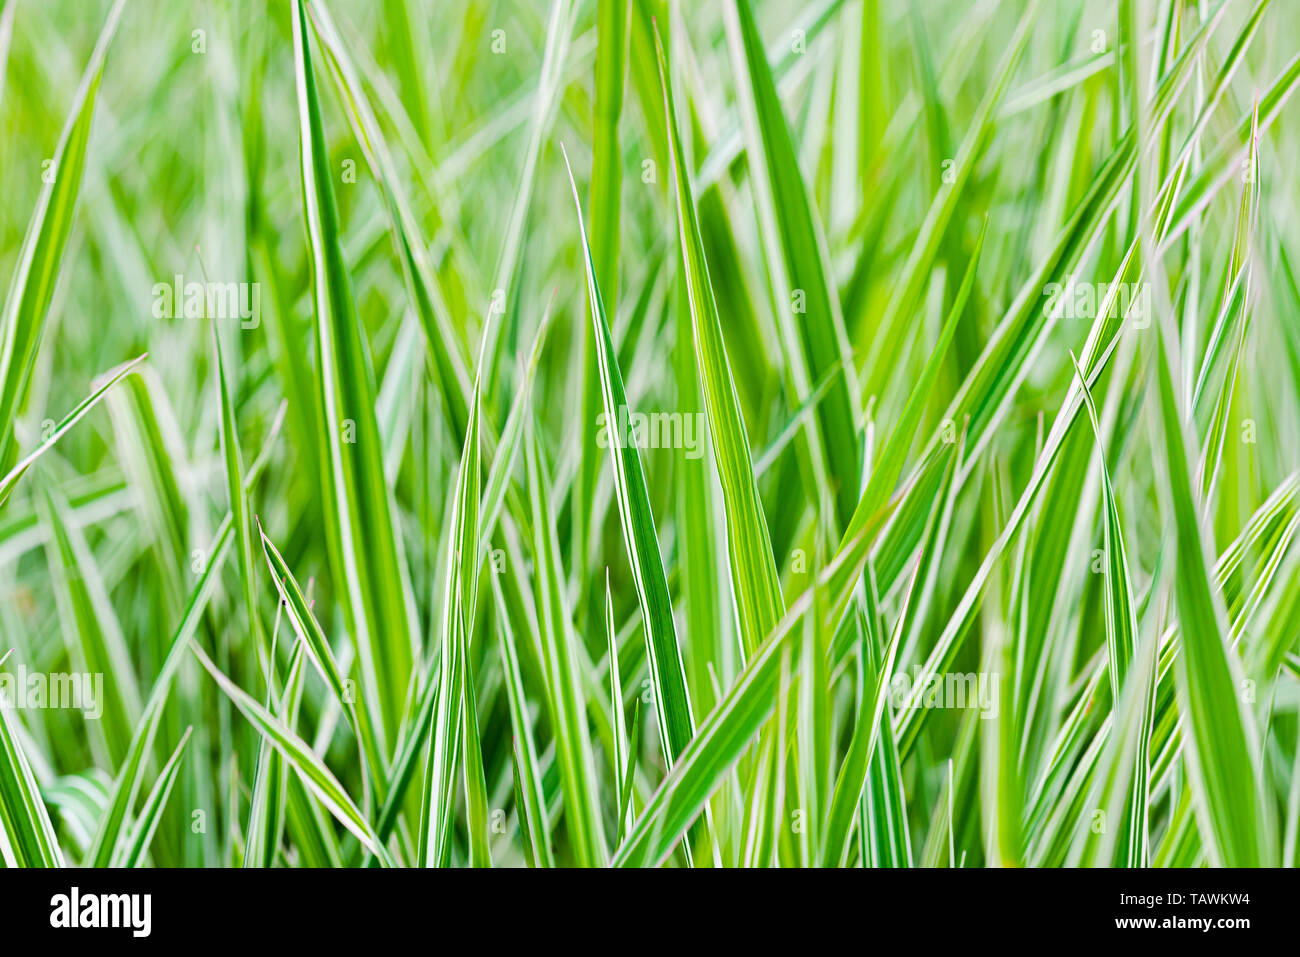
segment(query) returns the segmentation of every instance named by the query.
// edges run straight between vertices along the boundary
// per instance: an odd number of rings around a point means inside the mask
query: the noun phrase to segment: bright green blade
[[[1162,323],[1159,329],[1161,347],[1155,358],[1159,405],[1154,429],[1165,454],[1157,458],[1168,530],[1176,547],[1175,593],[1181,628],[1181,653],[1176,657],[1178,706],[1191,747],[1184,749],[1202,837],[1211,861],[1227,866],[1267,866],[1275,854],[1272,842],[1273,810],[1265,795],[1258,740],[1253,716],[1238,695],[1243,679],[1238,655],[1225,643],[1222,606],[1210,585],[1206,548],[1191,482],[1192,471],[1183,415],[1173,385],[1177,367],[1171,336]]]
[[[673,609],[659,548],[645,476],[633,432],[625,432],[623,423],[634,414],[625,391],[592,255],[582,220],[581,206],[570,168],[570,178],[586,260],[587,287],[603,410],[603,432],[613,465],[614,480],[624,540],[643,619],[654,690],[654,699],[666,763],[670,768],[695,733],[694,722],[674,620]]]
[[[126,0],[117,0],[109,13],[81,79],[52,161],[43,171],[44,184],[23,240],[0,319],[0,470],[9,471],[14,464],[16,443],[13,425],[26,400],[33,371],[59,273],[62,256],[72,225],[86,158],[93,116],[107,51],[115,33]]]
[[[405,694],[417,646],[406,567],[382,462],[371,357],[355,308],[350,274],[343,255],[341,227],[306,30],[303,0],[294,0],[293,26],[303,204],[311,253],[314,310],[313,327],[318,360],[317,393],[326,474],[323,483],[330,500],[321,504],[331,541],[331,553],[361,666],[361,699],[373,718],[376,736],[384,753],[397,737]]]
[[[742,642],[747,653],[753,653],[785,610],[770,539],[753,473],[748,436],[727,359],[718,310],[708,272],[691,187],[691,178],[682,154],[672,90],[661,44],[658,50],[661,83],[676,184],[676,204],[679,235],[703,393],[727,521],[728,551],[733,588],[741,625]]]

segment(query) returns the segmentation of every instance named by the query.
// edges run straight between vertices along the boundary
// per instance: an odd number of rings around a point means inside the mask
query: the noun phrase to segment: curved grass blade
[[[0,851],[7,867],[61,867],[65,864],[51,821],[32,772],[30,764],[19,743],[7,695],[0,693]]]
[[[777,283],[776,314],[785,342],[786,358],[799,400],[807,396],[816,381],[838,366],[846,373],[834,382],[817,411],[819,445],[828,479],[833,485],[839,528],[846,527],[858,498],[860,461],[856,424],[861,414],[853,389],[849,348],[838,296],[830,281],[825,239],[814,211],[749,0],[729,0],[723,7],[744,128],[751,183],[760,215],[760,227],[770,269],[785,281]]]
[[[937,507],[931,510],[912,580],[904,596],[894,631],[887,645],[882,647],[882,637],[876,631],[882,626],[877,616],[878,599],[875,595],[874,571],[869,573],[867,608],[859,653],[870,660],[863,677],[870,675],[875,684],[869,696],[865,682],[860,691],[859,707],[849,747],[835,784],[828,819],[823,866],[846,866],[852,849],[851,832],[855,815],[862,802],[871,766],[876,763],[884,769],[878,743],[882,736],[881,719],[888,720],[887,697],[891,688],[895,659],[903,636],[911,625],[909,610],[914,614],[925,585],[923,572],[929,557],[942,550],[945,508]],[[938,502],[947,502],[953,491],[955,466],[945,472]],[[960,461],[960,452],[951,462]]]
[[[187,643],[195,633],[220,580],[221,573],[234,541],[233,516],[228,512],[215,534],[213,543],[208,550],[207,561],[191,594],[135,728],[127,754],[113,784],[105,812],[101,817],[92,844],[84,859],[85,867],[106,868],[118,850],[119,841],[124,840],[123,825],[137,797],[146,756],[150,753],[173,680],[185,657]],[[282,405],[259,455],[245,478],[244,490],[248,490],[262,473],[284,420],[285,409]]]
[[[220,424],[220,442],[226,474],[228,499],[237,538],[240,575],[247,617],[264,673],[269,677],[273,666],[261,618],[258,614],[252,531],[250,521],[248,499],[243,486],[243,467],[239,444],[236,416],[227,376],[218,327],[214,322],[211,327],[219,386]]]
[[[628,738],[623,703],[623,689],[618,656],[617,630],[614,621],[612,596],[609,583],[609,572],[606,568],[605,585],[605,613],[604,620],[607,643],[608,668],[609,672],[614,742],[613,766],[616,785],[616,803],[620,810],[618,832],[621,838],[629,796],[624,791],[624,781],[629,763],[629,750],[636,751],[637,738]]]
[[[575,644],[578,640],[573,630],[565,592],[552,510],[535,435],[530,432],[524,448],[532,521],[535,586],[538,598],[544,676],[564,799],[564,818],[577,866],[603,866],[608,856],[600,815],[593,753]]]
[[[1159,330],[1161,345],[1155,358],[1159,395],[1159,416],[1155,430],[1165,455],[1156,457],[1168,523],[1177,551],[1175,593],[1181,628],[1181,653],[1175,657],[1177,701],[1189,747],[1184,749],[1201,835],[1211,862],[1228,866],[1267,866],[1272,856],[1272,801],[1266,800],[1257,731],[1252,716],[1239,697],[1242,680],[1240,660],[1224,641],[1223,610],[1210,584],[1205,546],[1193,491],[1184,422],[1175,393],[1174,380],[1178,367],[1172,333],[1166,329],[1163,314]]]
[[[619,787],[620,796],[619,801],[618,826],[615,845],[620,845],[627,829],[635,824],[635,815],[632,800],[639,748],[641,720],[640,697],[634,705],[634,714],[629,739],[630,751]]]
[[[1100,459],[1105,521],[1104,545],[1106,565],[1105,588],[1105,619],[1114,721],[1124,716],[1135,717],[1138,725],[1131,753],[1126,746],[1119,746],[1119,757],[1127,756],[1132,767],[1127,774],[1111,772],[1116,792],[1126,791],[1122,814],[1115,832],[1113,847],[1122,855],[1118,862],[1130,867],[1147,866],[1149,854],[1149,753],[1155,691],[1156,671],[1154,662],[1134,678],[1140,683],[1127,693],[1131,696],[1128,709],[1121,709],[1122,693],[1137,651],[1138,630],[1128,558],[1119,514],[1103,444],[1103,434],[1096,406],[1085,377],[1072,352],[1071,357],[1095,435]],[[1130,725],[1122,723],[1127,737]],[[1110,808],[1109,800],[1099,806]]]
[[[954,659],[979,607],[987,581],[1012,539],[1019,531],[1029,511],[1033,507],[1057,461],[1064,443],[1074,425],[1083,404],[1078,393],[1071,393],[1058,414],[1045,444],[1037,456],[1028,482],[1014,508],[942,631],[914,684],[895,730],[898,735],[900,755],[905,757],[914,745],[929,710],[919,706],[921,693],[933,675],[944,673]],[[1113,339],[1094,365],[1091,381],[1095,383],[1107,365],[1118,340]]]
[[[118,0],[111,9],[81,79],[42,190],[26,232],[0,319],[0,468],[8,472],[14,460],[15,440],[12,425],[24,405],[59,271],[62,254],[70,232],[83,173],[96,99],[108,47],[115,33],[126,0]]]
[[[249,822],[244,843],[243,867],[270,867],[274,865],[283,833],[285,817],[285,793],[289,782],[288,770],[280,753],[263,737],[259,744],[248,817]],[[273,673],[269,673],[267,707],[293,729],[294,723],[292,709],[300,692],[305,660],[304,644],[300,642],[294,645],[283,694],[277,691],[278,684]],[[274,649],[279,622],[278,615],[271,643]]]
[[[305,742],[227,677],[192,639],[189,648],[203,667],[246,719],[279,750],[289,765],[296,771],[303,782],[341,824],[386,865],[392,862],[390,856],[381,845],[365,817],[327,767]]]
[[[793,603],[773,630],[748,659],[739,677],[711,714],[699,726],[696,736],[647,804],[634,827],[621,844],[612,863],[624,867],[649,866],[661,863],[699,813],[741,754],[750,747],[755,734],[767,723],[779,699],[784,697],[783,677],[792,678],[790,662],[799,660],[791,653],[797,626],[837,580],[856,578],[867,560],[870,542],[861,534],[840,549],[815,582]]]
[[[596,92],[593,121],[591,180],[589,206],[591,225],[590,253],[597,284],[612,303],[618,302],[622,161],[618,128],[623,105],[629,38],[631,0],[597,0]],[[584,442],[576,477],[573,539],[575,556],[580,563],[580,571],[585,571],[589,518],[599,470],[599,455]],[[582,367],[584,380],[582,414],[584,423],[595,422],[602,404],[601,379],[590,340],[582,336]]]
[[[550,844],[550,825],[546,811],[545,796],[531,721],[531,715],[521,676],[516,645],[498,578],[494,575],[490,580],[496,601],[498,647],[506,683],[512,730],[512,753],[514,766],[516,813],[521,825],[524,846],[532,867],[555,867]]]
[[[443,584],[438,700],[426,762],[420,826],[420,861],[425,866],[446,866],[450,860],[454,797],[453,780],[460,751],[471,731],[465,728],[468,633],[472,632],[479,573],[480,443],[480,410],[482,363],[484,357],[481,352],[470,408],[467,432],[461,452]],[[466,788],[470,788],[471,763],[478,767],[477,775],[481,775],[481,755],[465,755]],[[485,856],[486,842],[480,839],[471,850],[478,861]]]
[[[467,400],[471,384],[462,342],[444,292],[397,169],[348,51],[325,5],[314,1],[310,12],[362,152],[377,182],[382,188],[390,230],[402,264],[402,272],[438,377],[439,391],[453,431],[462,435],[468,420]]]
[[[70,659],[81,673],[105,675],[101,718],[91,725],[92,752],[111,769],[118,769],[129,748],[133,728],[137,725],[141,712],[140,693],[132,656],[102,573],[80,527],[75,524],[65,497],[56,486],[43,486],[41,504],[50,531],[46,551],[64,638]]]
[[[134,868],[140,866],[161,820],[162,812],[172,791],[181,767],[181,762],[191,737],[192,728],[187,728],[171,757],[161,770],[154,787],[149,794],[133,828],[124,856],[115,866]]]
[[[474,687],[473,663],[469,656],[466,632],[462,629],[459,636],[460,647],[459,652],[462,659],[461,684],[463,742],[463,772],[467,811],[467,828],[469,836],[470,865],[474,867],[491,867],[491,857],[488,841],[489,817],[488,800]]]
[[[345,714],[360,743],[371,779],[380,787],[382,796],[383,780],[375,780],[375,776],[382,774],[384,766],[367,712],[356,707],[355,696],[348,687],[331,647],[312,611],[308,601],[278,550],[255,519],[263,553],[284,610],[293,629]]]
[[[662,563],[646,481],[639,454],[632,436],[619,434],[625,417],[630,417],[631,412],[620,371],[591,252],[582,219],[581,206],[570,167],[569,174],[585,258],[588,295],[606,432],[613,466],[614,480],[624,538],[641,610],[661,740],[667,767],[671,767],[694,734],[694,723],[665,571]]]
[[[964,314],[975,284],[987,229],[986,220],[971,256],[966,272],[935,345],[913,387],[906,406],[878,459],[874,462],[866,485],[845,531],[842,543],[861,533],[878,520],[896,485],[932,394],[938,374],[947,356],[959,321]]]
[[[325,444],[323,485],[330,497],[323,509],[342,598],[359,658],[364,706],[375,718],[375,732],[380,748],[387,752],[387,742],[396,741],[418,641],[407,572],[383,466],[382,445],[376,417],[374,373],[352,295],[352,282],[343,256],[339,218],[305,23],[303,0],[294,0],[292,11],[303,203],[311,255],[314,300],[313,325],[318,368],[317,397]]]
[[[147,357],[147,352],[107,373],[98,386],[52,430],[44,440],[13,467],[0,481],[0,507],[6,502],[16,485],[33,463],[45,453],[101,400],[107,391]]]
[[[780,619],[785,608],[770,538],[754,476],[749,441],[730,369],[691,190],[691,180],[682,150],[665,55],[656,29],[655,36],[670,148],[675,173],[678,228],[702,387],[725,510],[730,567],[743,647],[748,655],[754,652]]]
[[[1106,567],[1105,586],[1106,600],[1105,615],[1109,668],[1113,701],[1118,702],[1128,667],[1136,650],[1137,623],[1123,534],[1103,445],[1103,435],[1095,403],[1086,378],[1072,352],[1071,357],[1096,438],[1101,464],[1101,475],[1105,513],[1104,536]]]

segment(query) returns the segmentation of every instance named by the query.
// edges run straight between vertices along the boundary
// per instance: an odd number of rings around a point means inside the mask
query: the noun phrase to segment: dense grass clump
[[[1300,861],[1300,224],[1295,89],[1300,79],[1300,20],[1269,0],[941,1],[611,0],[231,0],[169,3],[0,0],[0,270],[10,278],[0,324],[0,841],[7,866],[1066,866],[1292,865]]]

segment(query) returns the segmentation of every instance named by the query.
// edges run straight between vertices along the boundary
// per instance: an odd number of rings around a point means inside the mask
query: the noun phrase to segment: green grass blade
[[[860,463],[856,424],[861,414],[853,388],[847,336],[836,290],[832,287],[825,240],[800,169],[795,149],[749,1],[727,0],[724,11],[747,146],[746,151],[770,269],[783,275],[776,298],[776,314],[786,342],[787,361],[801,399],[824,374],[837,367],[844,370],[818,408],[819,438],[828,479],[834,491],[839,527],[846,527],[858,498]]]
[[[657,539],[647,485],[638,450],[632,436],[619,434],[624,418],[632,415],[619,366],[591,251],[582,220],[581,206],[570,168],[570,181],[578,213],[579,229],[586,255],[587,290],[599,375],[599,383],[624,540],[643,619],[654,690],[654,699],[666,763],[670,768],[694,734],[694,719],[675,627],[672,604]]]
[[[197,644],[191,639],[189,648],[203,667],[246,719],[263,735],[269,739],[305,784],[345,828],[349,831],[372,853],[387,863],[389,855],[382,847],[365,817],[323,762],[304,741],[222,673]]]
[[[564,590],[552,508],[535,436],[530,434],[524,447],[533,530],[533,558],[539,605],[539,620],[548,703],[564,795],[564,820],[578,866],[604,866],[608,854],[601,824],[593,754],[575,645],[576,639]]]
[[[363,706],[375,717],[376,737],[387,754],[386,742],[396,740],[417,642],[401,541],[384,472],[380,436],[375,414],[374,373],[353,300],[352,281],[343,256],[339,218],[301,0],[293,4],[294,61],[298,103],[303,205],[311,253],[319,415],[325,434],[325,486],[330,498],[323,505],[339,582],[361,666]]]
[[[108,390],[130,372],[147,357],[146,353],[110,371],[101,379],[99,385],[51,431],[45,439],[14,466],[0,481],[0,507],[8,499],[18,482],[35,461],[48,451],[86,414],[101,400]]]
[[[270,653],[257,605],[253,541],[248,499],[244,491],[242,463],[235,410],[228,380],[218,327],[214,322],[212,328],[220,408],[220,441],[227,482],[227,494],[237,539],[240,575],[247,618],[263,668],[269,675]]]
[[[1242,684],[1240,661],[1224,641],[1224,612],[1210,585],[1204,539],[1191,482],[1191,469],[1183,415],[1174,390],[1177,365],[1172,354],[1170,333],[1160,326],[1161,347],[1155,359],[1160,414],[1155,429],[1165,455],[1157,458],[1168,525],[1177,549],[1175,592],[1181,628],[1181,650],[1176,659],[1178,706],[1191,747],[1184,749],[1202,835],[1211,861],[1229,866],[1267,866],[1273,853],[1270,839],[1272,808],[1265,798],[1258,740],[1252,716],[1238,695]]]
[[[9,470],[16,456],[13,424],[25,402],[60,268],[61,258],[71,229],[86,158],[96,97],[102,76],[107,49],[115,33],[126,0],[117,0],[110,11],[81,79],[35,209],[25,235],[0,319],[0,469]]]
[[[0,846],[7,867],[64,867],[63,855],[56,838],[53,825],[32,772],[30,764],[19,743],[11,706],[5,695],[0,695],[0,824],[2,828]]]
[[[678,229],[705,405],[727,520],[728,548],[733,588],[741,626],[742,644],[748,654],[754,652],[782,615],[784,605],[766,521],[753,474],[748,435],[728,363],[717,306],[710,281],[691,188],[691,180],[681,148],[676,115],[664,52],[656,34],[661,83],[675,177]]]
[[[500,585],[495,574],[491,579],[498,613],[498,647],[506,682],[512,730],[512,751],[515,779],[516,813],[524,832],[524,843],[531,867],[555,867],[550,838],[551,826],[548,817],[529,705],[521,676],[515,637],[511,629]]]
[[[160,822],[162,813],[170,796],[181,768],[181,763],[190,740],[192,729],[187,728],[174,752],[161,771],[154,787],[149,794],[133,827],[124,856],[116,865],[131,869],[140,866],[148,850]]]

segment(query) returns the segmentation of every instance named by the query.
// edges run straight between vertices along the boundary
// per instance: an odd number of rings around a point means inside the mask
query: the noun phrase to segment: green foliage
[[[808,1],[520,0],[226,0],[193,17],[192,3],[0,2],[0,272],[9,277],[0,325],[0,843],[5,866],[1261,866],[1300,861],[1300,598],[1300,219],[1295,214],[1300,31],[1285,3]]]

